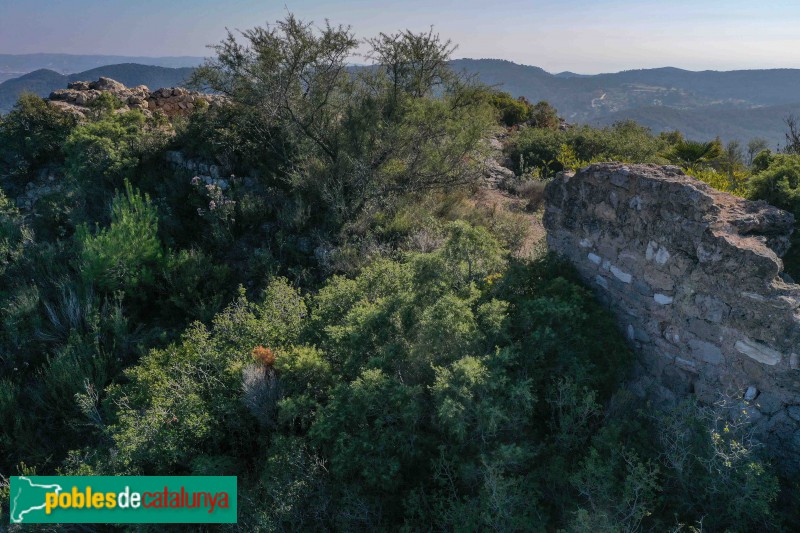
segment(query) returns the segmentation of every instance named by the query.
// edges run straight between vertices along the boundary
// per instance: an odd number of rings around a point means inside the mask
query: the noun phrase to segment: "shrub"
[[[274,352],[270,349],[262,346],[258,346],[253,349],[252,354],[253,359],[257,362],[267,367],[272,367],[275,363],[275,356]]]
[[[782,155],[775,155],[770,158],[767,168],[755,174],[750,180],[748,186],[748,194],[750,198],[764,200],[773,205],[792,212],[796,216],[800,215],[800,156]]]
[[[748,177],[746,173],[738,170],[730,173],[719,172],[711,168],[703,169],[687,169],[685,173],[706,183],[717,190],[728,192],[740,197],[744,197],[747,193],[746,182]]]
[[[509,93],[498,91],[489,93],[487,98],[489,103],[496,109],[499,114],[501,123],[507,126],[512,126],[521,124],[531,119],[533,109],[529,102],[523,98],[514,99]]]
[[[685,400],[672,409],[656,416],[655,424],[663,464],[665,468],[663,481],[667,489],[668,505],[682,518],[703,516],[704,527],[720,531],[773,529],[774,525],[770,505],[775,500],[778,490],[777,480],[758,455],[758,444],[753,440],[749,423],[736,404],[722,400],[717,406],[701,406],[690,400]]]
[[[538,128],[557,129],[561,123],[556,109],[546,101],[541,101],[530,108],[530,121],[531,125]]]
[[[765,149],[758,152],[753,159],[751,167],[753,172],[756,173],[764,171],[769,167],[774,157],[770,149]]]
[[[239,175],[258,176],[271,184],[285,187],[285,183],[274,178],[283,165],[291,161],[295,155],[295,148],[282,131],[265,117],[253,112],[247,107],[232,105],[197,110],[189,116],[188,120],[178,126],[173,144],[189,157],[200,158],[220,166],[224,171]]]
[[[666,156],[669,161],[686,169],[699,169],[703,167],[707,167],[719,162],[723,155],[723,149],[720,139],[708,142],[699,142],[687,140],[680,141],[671,147],[667,153]]]
[[[235,295],[233,276],[228,265],[215,263],[208,255],[196,248],[169,253],[163,262],[162,269],[158,277],[161,278],[160,293],[165,295],[161,302],[163,316],[169,323],[182,325],[195,320],[207,323],[224,308],[225,304]]]
[[[44,100],[32,94],[23,94],[10,113],[0,119],[0,175],[23,177],[29,177],[36,168],[46,164],[57,164],[63,161],[65,141],[77,124],[75,117],[47,104]]]
[[[157,234],[158,224],[157,213],[148,196],[134,190],[130,183],[126,181],[124,194],[119,193],[115,196],[111,210],[111,225],[106,228],[97,228],[93,235],[86,226],[80,227],[76,239],[81,247],[82,272],[88,283],[96,283],[101,290],[108,292],[123,290],[130,297],[135,298],[142,295],[139,291],[142,287],[153,286],[164,257],[163,249]]]
[[[93,112],[95,116],[99,118],[111,115],[116,110],[122,108],[125,104],[122,100],[110,92],[103,90],[97,98],[91,101],[88,105]]]
[[[158,153],[166,146],[167,132],[157,118],[149,118],[138,111],[132,111],[103,115],[96,121],[81,125],[71,133],[64,144],[64,152],[66,156],[65,169],[68,176],[81,184],[82,191],[88,198],[89,206],[93,208],[95,203],[104,201],[106,193],[122,186],[125,180],[133,179],[139,166],[146,160]]]
[[[541,177],[552,177],[558,172],[573,166],[580,166],[593,162],[614,160],[632,163],[661,163],[666,162],[660,154],[668,146],[666,138],[652,135],[651,131],[630,121],[617,123],[609,127],[597,129],[586,126],[571,128],[565,131],[539,128],[528,128],[521,130],[513,136],[507,148],[508,154],[515,164],[515,171],[520,175],[531,173]]]
[[[385,209],[397,196],[457,186],[472,182],[477,177],[475,161],[482,141],[493,122],[490,108],[473,98],[474,90],[447,66],[452,46],[431,32],[384,34],[367,41],[368,55],[380,62],[374,69],[366,69],[353,77],[345,62],[360,43],[346,26],[317,28],[290,15],[273,26],[245,31],[241,40],[232,35],[217,46],[218,56],[196,71],[195,82],[231,96],[233,103],[262,118],[262,132],[268,134],[275,128],[300,152],[289,178],[303,205],[315,205],[312,221],[319,227],[338,228],[375,209]]]
[[[30,230],[24,222],[22,216],[17,209],[5,195],[1,188],[0,190],[0,276],[3,276],[10,265],[22,257],[24,251],[23,247],[26,242],[30,242],[32,238]]]
[[[567,132],[538,128],[527,128],[514,135],[508,144],[507,151],[515,166],[514,170],[519,175],[527,174],[533,170],[543,177],[552,177],[558,172],[564,169],[562,164],[557,161],[562,146],[567,142]]]
[[[773,205],[791,212],[795,216],[796,227],[800,228],[800,156],[780,154],[770,155],[765,151],[756,158],[758,163],[754,162],[754,166],[763,164],[768,161],[767,168],[753,175],[748,184],[747,196],[751,199],[764,200]],[[795,279],[800,279],[800,232],[796,229],[791,238],[791,247],[783,259],[786,272]]]
[[[529,202],[526,207],[529,211],[538,211],[544,201],[544,189],[547,184],[548,183],[542,180],[531,179],[529,180],[520,181],[514,185],[514,192]]]

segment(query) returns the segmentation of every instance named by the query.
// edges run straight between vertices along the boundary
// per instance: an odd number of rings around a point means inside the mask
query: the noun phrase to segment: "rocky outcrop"
[[[510,161],[507,161],[503,153],[503,143],[504,137],[491,137],[485,141],[488,154],[483,162],[482,169],[482,179],[484,186],[491,189],[504,188],[510,183],[515,180],[515,174],[510,168]]]
[[[597,164],[572,175],[560,175],[546,187],[546,209],[544,218],[549,248],[566,257],[614,314],[639,355],[632,386],[642,395],[668,402],[693,394],[704,403],[718,402],[722,396],[731,399],[740,412],[746,412],[759,439],[792,470],[800,468],[800,287],[783,274],[780,256],[787,250],[794,223],[792,215],[761,202],[750,202],[715,190],[674,168],[644,165]]]
[[[207,94],[180,87],[172,88],[163,88],[151,91],[145,85],[129,88],[121,83],[109,78],[102,77],[96,82],[79,81],[70,83],[67,89],[54,91],[49,98],[51,104],[73,113],[84,115],[90,109],[92,104],[105,92],[112,94],[123,103],[123,109],[138,109],[146,113],[161,112],[168,116],[187,115],[193,111],[197,106],[214,106],[222,104],[225,100],[223,96]]]

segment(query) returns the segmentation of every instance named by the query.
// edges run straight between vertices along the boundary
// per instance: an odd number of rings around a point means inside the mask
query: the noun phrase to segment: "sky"
[[[0,53],[16,54],[46,52],[143,56],[210,56],[207,46],[223,39],[226,27],[233,30],[265,25],[292,13],[304,20],[350,25],[357,36],[363,38],[404,29],[423,31],[433,25],[435,31],[459,45],[454,57],[498,58],[541,67],[553,73],[567,70],[580,73],[612,72],[629,69],[670,66],[694,70],[722,70],[764,68],[800,68],[800,2],[796,0],[661,0],[527,0],[394,1],[372,0],[0,0]]]

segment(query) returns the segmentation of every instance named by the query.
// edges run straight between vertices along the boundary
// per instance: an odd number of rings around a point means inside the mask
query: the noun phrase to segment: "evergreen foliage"
[[[686,141],[679,132],[657,135],[629,121],[605,128],[565,127],[550,103],[519,101],[450,70],[453,44],[434,33],[401,31],[360,42],[347,27],[307,24],[290,15],[275,25],[227,36],[194,81],[229,97],[227,106],[199,107],[185,119],[120,110],[120,102],[105,96],[81,121],[30,95],[0,121],[0,518],[8,517],[7,474],[144,475],[236,475],[239,479],[239,523],[229,529],[248,531],[680,531],[756,531],[789,529],[795,517],[791,480],[779,479],[743,426],[715,409],[687,401],[671,408],[645,404],[625,389],[633,355],[615,323],[571,268],[533,244],[529,229],[546,178],[596,160],[678,164],[714,186],[774,203],[800,216],[798,157],[762,151],[763,142],[748,145],[749,169],[740,146]],[[481,204],[478,177],[487,158],[487,137],[507,133],[506,151],[517,175],[504,185],[528,196],[519,209]],[[217,167],[217,177],[193,175],[166,163],[167,149]],[[356,69],[347,63],[362,45],[372,66]],[[788,255],[789,273],[800,263]]]

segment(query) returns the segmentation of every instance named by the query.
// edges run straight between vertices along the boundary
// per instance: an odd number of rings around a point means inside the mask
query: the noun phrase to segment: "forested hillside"
[[[635,361],[622,332],[568,265],[545,253],[540,225],[542,188],[555,173],[599,160],[675,164],[716,187],[800,212],[800,138],[778,155],[759,142],[747,146],[688,140],[679,132],[658,134],[629,121],[602,128],[565,127],[551,104],[518,99],[460,74],[449,60],[454,46],[435,34],[404,31],[361,41],[344,26],[317,27],[289,17],[268,28],[254,28],[222,42],[190,81],[227,98],[224,106],[197,105],[188,117],[131,109],[108,93],[96,99],[82,120],[33,95],[23,96],[0,122],[0,521],[8,522],[8,475],[237,475],[240,521],[219,529],[251,531],[790,531],[798,518],[797,480],[781,476],[742,426],[729,422],[716,407],[687,401],[652,406],[624,388]],[[361,45],[376,67],[354,70],[347,64]],[[787,258],[790,273],[800,273],[797,253]],[[142,524],[137,531],[163,531],[163,526]]]
[[[800,86],[800,69],[747,70],[723,72],[711,71],[695,72],[674,68],[645,69],[585,76],[550,74],[539,68],[495,59],[462,59],[453,61],[453,68],[475,74],[482,83],[496,86],[516,97],[523,96],[534,101],[545,100],[556,106],[570,123],[606,125],[623,120],[634,120],[658,133],[678,129],[691,139],[700,140],[720,136],[726,141],[734,140],[745,143],[754,138],[765,138],[772,147],[784,143],[782,117],[789,113],[800,114],[800,98],[796,89]]]

